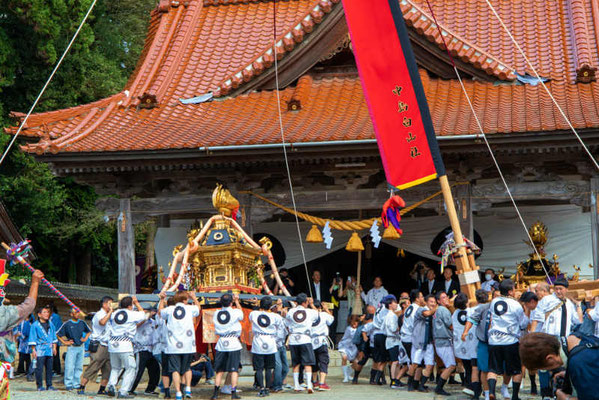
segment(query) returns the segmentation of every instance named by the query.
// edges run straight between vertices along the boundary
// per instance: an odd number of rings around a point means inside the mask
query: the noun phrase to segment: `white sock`
[[[484,392],[485,400],[489,400],[490,399],[489,395],[489,391],[487,390],[485,391]]]
[[[350,366],[346,365],[343,365],[345,366],[342,366],[344,377],[347,379],[349,379],[349,371],[348,367]]]
[[[182,396],[182,393],[179,391],[177,391],[176,394],[178,396]]]
[[[185,389],[186,392],[191,392],[191,387],[190,386],[186,386]]]
[[[312,381],[312,374],[307,372],[304,372],[304,380],[307,385],[309,389],[313,388]]]
[[[298,372],[294,372],[293,375],[294,381],[294,385],[296,390],[300,390],[301,388],[300,384],[299,383],[299,379],[300,373]]]

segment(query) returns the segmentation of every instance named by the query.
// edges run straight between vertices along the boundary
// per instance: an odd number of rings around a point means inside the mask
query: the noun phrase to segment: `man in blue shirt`
[[[80,320],[80,313],[76,310],[71,308],[71,319],[65,322],[60,328],[57,333],[57,338],[63,345],[67,347],[64,370],[64,383],[67,390],[72,390],[78,387],[83,368],[83,360],[85,351],[84,344],[88,339],[91,333],[90,329],[84,321]]]
[[[56,353],[57,345],[56,332],[53,326],[49,321],[51,310],[48,306],[38,309],[38,321],[34,322],[31,328],[29,338],[29,345],[31,346],[33,359],[37,359],[36,372],[36,380],[38,391],[49,390],[55,390],[52,385],[52,379],[53,373],[52,369],[53,363],[53,357]],[[46,368],[46,388],[44,388],[42,380],[42,375],[44,367]]]

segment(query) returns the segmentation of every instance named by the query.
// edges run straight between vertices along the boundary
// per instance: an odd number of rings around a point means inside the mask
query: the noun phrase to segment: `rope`
[[[276,48],[277,35],[276,34],[276,0],[273,3],[273,51],[274,61],[275,83],[275,89],[277,101],[277,108],[282,146],[288,181],[289,181],[291,199],[295,217],[298,237],[304,266],[307,279],[310,283],[310,278],[304,249],[302,236],[300,228],[293,188],[290,169],[286,147],[286,143],[281,110],[279,86],[278,66],[278,62]],[[312,289],[312,285],[308,285],[310,297],[313,297]]]
[[[444,45],[462,89],[466,98],[479,130],[502,181],[513,206],[531,244],[537,256],[538,256],[544,271],[550,282],[550,276],[547,270],[541,260],[543,259],[539,253],[529,232],[526,225],[505,178],[484,131],[480,121],[465,87],[453,58],[450,53],[431,5],[429,0],[426,0],[429,10],[441,37],[443,41]]]
[[[34,102],[27,114],[21,123],[17,131],[8,145],[0,159],[0,165],[1,165],[26,123],[28,119],[37,105],[41,97],[44,93],[64,59],[73,44],[91,12],[95,6],[97,0],[93,0],[93,1],[75,33],[62,55]]]
[[[350,231],[368,229],[370,229],[374,221],[377,221],[381,225],[381,218],[374,218],[352,221],[341,221],[331,220],[310,215],[282,205],[250,191],[242,191],[241,194],[249,194],[271,205],[296,216],[296,219],[299,218],[311,223],[322,227],[328,222],[331,229]],[[424,199],[405,208],[400,211],[400,214],[403,215],[441,195],[443,191],[439,191]],[[466,184],[467,183],[456,183],[451,186],[453,187]]]
[[[563,110],[546,85],[538,73],[536,69],[529,60],[525,53],[515,39],[510,31],[489,0],[485,0],[488,6],[500,23],[503,28],[506,32],[537,78],[539,82],[545,90],[574,134],[590,158],[597,169],[599,170],[599,164],[583,141]]]

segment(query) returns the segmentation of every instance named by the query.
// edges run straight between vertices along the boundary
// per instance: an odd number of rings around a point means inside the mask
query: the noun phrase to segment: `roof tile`
[[[275,91],[261,91],[209,103],[185,105],[176,103],[148,110],[122,109],[112,113],[90,134],[65,137],[24,146],[25,150],[33,152],[45,151],[78,152],[146,150],[177,148],[196,148],[228,145],[281,143]],[[282,90],[280,94],[286,140],[291,143],[375,138],[359,79],[355,77],[316,79],[306,76],[300,79],[297,86]],[[465,87],[486,133],[503,134],[507,133],[549,131],[567,129],[567,125],[550,100],[542,87],[521,85],[495,85],[483,82],[465,81]],[[480,133],[458,81],[431,79],[423,71],[423,82],[437,135],[444,136]],[[585,85],[551,81],[548,86],[577,129],[599,126],[599,96],[593,96],[598,91],[597,82]],[[288,111],[285,102],[296,98],[302,103],[299,111]],[[63,129],[63,122],[48,126],[51,131]],[[81,123],[87,114],[72,120],[69,125]],[[93,115],[86,130],[98,120],[99,116]]]

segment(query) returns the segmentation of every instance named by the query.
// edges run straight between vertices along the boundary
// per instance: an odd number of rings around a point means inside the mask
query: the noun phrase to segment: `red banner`
[[[398,0],[343,0],[344,9],[366,101],[368,105],[388,183],[397,188],[403,189],[423,183],[445,174],[444,168],[419,74]]]

